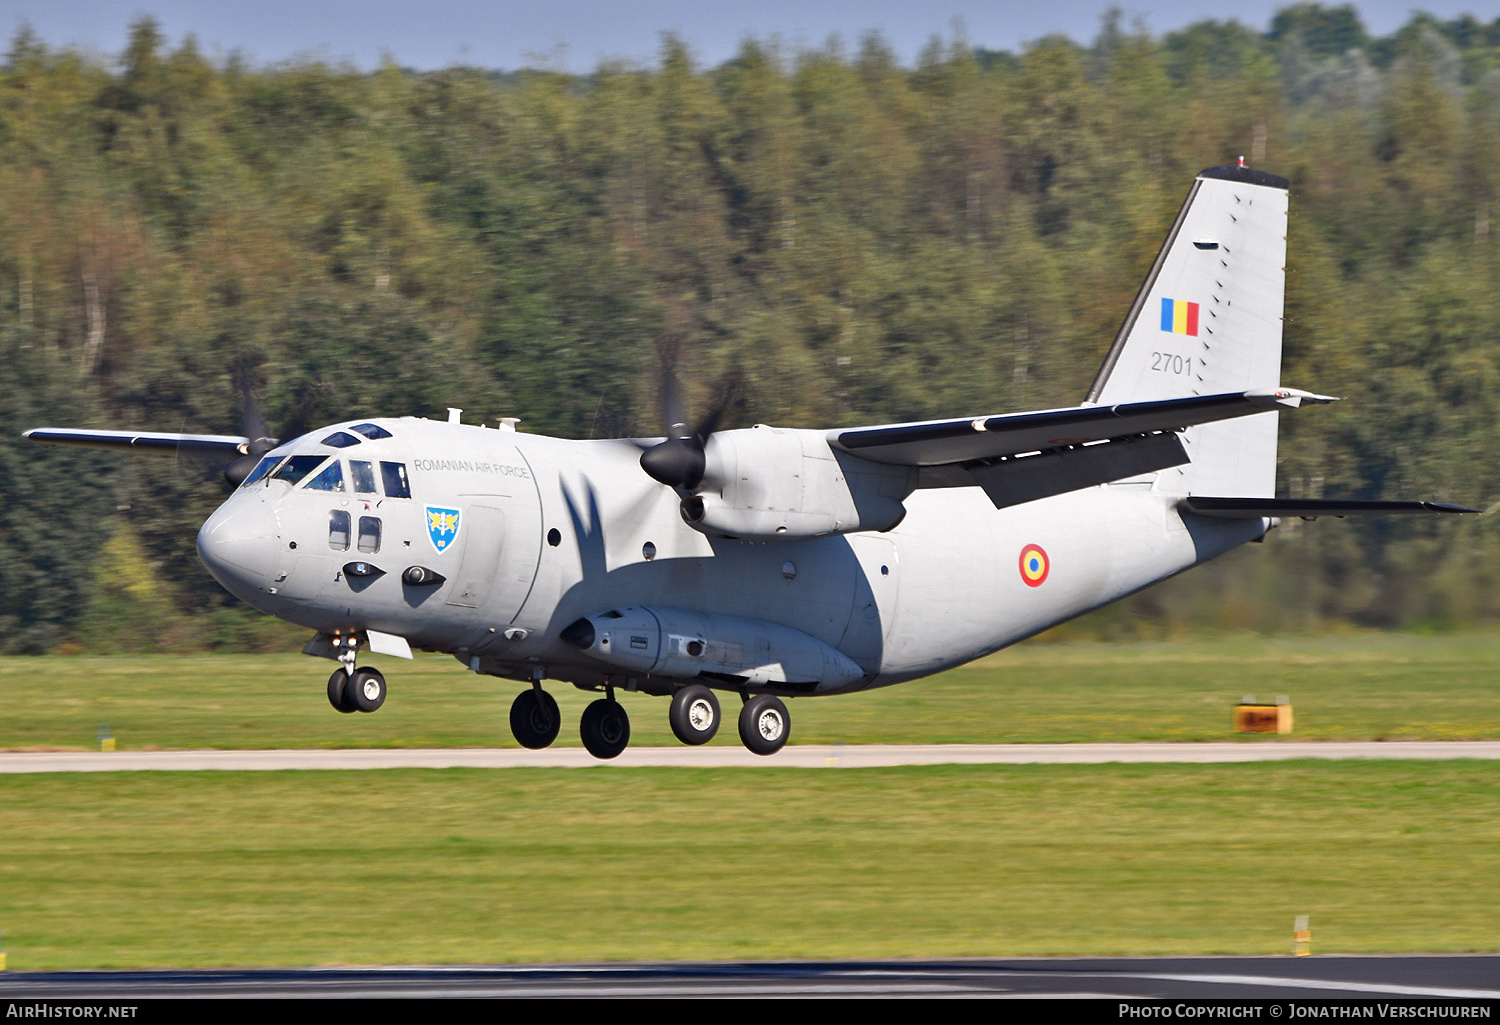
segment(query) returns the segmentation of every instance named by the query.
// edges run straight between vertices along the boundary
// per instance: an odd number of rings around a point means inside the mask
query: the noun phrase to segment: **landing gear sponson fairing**
[[[37,429],[26,436],[48,442],[208,453],[235,460],[226,475],[239,486],[199,531],[200,559],[223,587],[255,607],[316,631],[305,652],[342,661],[328,683],[329,701],[341,711],[375,711],[387,694],[380,672],[355,665],[359,648],[410,658],[411,648],[451,653],[475,672],[527,683],[510,712],[515,739],[529,748],[547,747],[560,731],[558,707],[541,682],[556,679],[605,694],[582,715],[582,742],[599,758],[616,757],[629,741],[629,722],[615,689],[669,696],[672,730],[686,744],[706,743],[721,723],[717,691],[740,695],[739,735],[753,752],[774,754],[790,736],[786,697],[841,693],[917,679],[975,659],[1260,538],[1284,516],[1470,511],[1431,502],[1284,501],[1273,498],[1279,411],[1333,399],[1279,385],[1288,197],[1286,180],[1238,166],[1201,172],[1081,407],[842,430],[690,430],[676,422],[664,440],[573,441],[518,432],[510,419],[493,428],[407,417],[338,423],[283,444],[263,438]]]

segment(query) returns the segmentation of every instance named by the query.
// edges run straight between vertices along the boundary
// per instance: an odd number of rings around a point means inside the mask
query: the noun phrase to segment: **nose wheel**
[[[330,704],[341,713],[364,712],[374,712],[383,705],[387,692],[385,680],[380,672],[371,668],[359,669],[351,676],[342,668],[333,673],[328,682],[328,695]]]
[[[741,740],[751,752],[761,755],[771,755],[779,751],[787,742],[790,732],[790,716],[785,704],[775,696],[762,694],[749,698],[741,708],[738,724]]]
[[[558,735],[561,723],[559,706],[552,696],[539,687],[519,693],[511,707],[510,724],[514,737],[523,747],[534,750],[546,748],[553,743]]]

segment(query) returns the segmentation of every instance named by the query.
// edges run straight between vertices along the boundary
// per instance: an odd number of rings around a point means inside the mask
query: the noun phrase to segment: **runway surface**
[[[664,767],[861,768],[905,765],[978,764],[1227,763],[1301,759],[1500,759],[1500,741],[1318,742],[1266,740],[1228,743],[1156,743],[940,745],[791,745],[772,757],[757,756],[737,745],[630,748],[618,758],[603,763],[576,747],[557,747],[539,751],[520,749],[396,749],[206,750],[87,752],[0,752],[0,773],[86,772],[156,770],[323,770],[417,768],[599,767]]]
[[[1364,999],[1490,1001],[1500,999],[1500,955],[1406,956],[1091,958],[918,961],[556,964],[409,968],[244,969],[177,971],[0,973],[0,999],[144,999],[182,997],[769,997],[1085,997],[1115,999],[1242,999],[1308,1001],[1344,998]]]

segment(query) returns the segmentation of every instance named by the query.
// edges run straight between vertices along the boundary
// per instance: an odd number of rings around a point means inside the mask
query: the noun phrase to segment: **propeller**
[[[681,492],[692,492],[702,483],[706,470],[706,447],[724,414],[734,402],[738,388],[737,375],[722,388],[718,401],[710,413],[700,421],[696,428],[689,428],[681,400],[680,390],[670,360],[664,357],[662,361],[661,393],[663,414],[666,422],[666,439],[643,452],[640,458],[640,466],[652,478]]]
[[[235,372],[235,384],[240,397],[242,434],[249,439],[244,448],[245,454],[229,463],[224,470],[225,480],[233,487],[238,487],[249,475],[264,455],[278,446],[280,442],[277,438],[269,437],[269,430],[256,405],[248,371],[241,369]]]

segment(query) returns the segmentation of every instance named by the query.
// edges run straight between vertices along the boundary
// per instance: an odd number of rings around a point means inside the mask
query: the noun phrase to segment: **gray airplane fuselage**
[[[683,521],[678,494],[641,473],[641,444],[625,441],[572,441],[508,430],[412,418],[371,420],[392,435],[333,450],[320,442],[340,425],[304,436],[271,453],[327,457],[342,469],[314,471],[295,483],[267,477],[237,489],[201,529],[198,548],[205,566],[229,591],[260,610],[329,635],[376,631],[405,638],[416,649],[451,653],[478,671],[523,680],[539,673],[591,687],[629,675],[560,638],[568,624],[618,608],[656,607],[775,624],[811,636],[854,662],[862,676],[823,683],[815,692],[846,691],[918,678],[972,660],[1263,536],[1269,520],[1211,520],[1178,510],[1178,496],[1161,492],[1153,479],[1102,485],[998,510],[977,486],[916,490],[905,499],[906,517],[893,528],[798,540],[746,541],[706,535]],[[403,466],[407,498],[381,480],[363,494],[351,461]],[[438,585],[412,585],[403,574],[419,566],[444,578]],[[310,486],[320,472],[339,476],[341,491]]]

